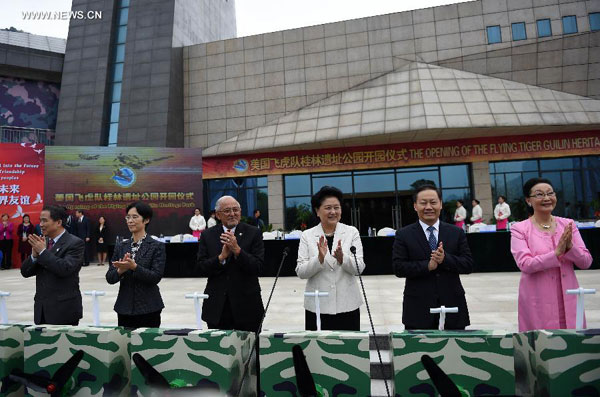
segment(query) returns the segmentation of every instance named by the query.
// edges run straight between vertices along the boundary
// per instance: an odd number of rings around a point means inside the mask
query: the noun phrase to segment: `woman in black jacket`
[[[166,256],[164,244],[146,235],[146,228],[152,217],[152,209],[148,204],[141,202],[136,202],[129,205],[126,209],[126,222],[132,237],[117,244],[112,259],[112,265],[108,270],[106,276],[108,283],[113,284],[120,282],[119,292],[114,308],[118,316],[118,325],[129,328],[151,327],[156,328],[160,326],[161,320],[161,312],[164,307],[158,285],[164,273]]]
[[[96,244],[96,248],[98,259],[98,266],[103,266],[106,260],[108,248],[107,241],[107,230],[106,222],[104,216],[100,216],[98,219],[98,225],[95,230]]]

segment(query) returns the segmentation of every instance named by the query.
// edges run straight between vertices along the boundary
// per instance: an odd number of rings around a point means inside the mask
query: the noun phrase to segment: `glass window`
[[[458,189],[454,189],[442,189],[442,193],[443,201],[446,202],[461,199],[466,203],[464,204],[470,204],[470,188],[462,188]]]
[[[524,172],[523,174],[522,172],[522,177],[523,183],[524,183],[530,179],[533,178],[538,178],[539,176],[539,172]]]
[[[309,173],[304,175],[294,175],[284,176],[285,191],[285,195],[288,196],[311,195],[310,182],[310,177]]]
[[[386,192],[395,190],[394,175],[393,173],[388,173],[384,174],[375,174],[359,175],[355,175],[354,180],[354,189],[355,193],[374,192]]]
[[[344,193],[352,193],[352,176],[340,176],[334,177],[332,176],[324,178],[315,178],[313,175],[313,192],[315,193],[319,191],[324,185],[333,186],[339,189]]]
[[[117,63],[114,65],[113,74],[113,81],[116,82],[120,82],[122,81],[123,73],[123,63]]]
[[[506,186],[505,195],[508,201],[513,201],[517,200],[522,197],[522,190],[523,182],[521,173],[506,173],[505,176]]]
[[[506,196],[506,188],[505,183],[504,174],[496,174],[495,177],[495,183],[496,197],[493,198],[493,201],[497,196],[501,195]]]
[[[120,83],[115,83],[113,84],[112,93],[112,102],[120,102],[121,98],[121,92],[122,84]]]
[[[523,161],[518,161],[496,162],[495,165],[495,172],[506,172],[529,171],[537,171],[538,168],[536,160],[527,160]]]
[[[441,173],[441,185],[443,188],[454,187],[465,187],[469,186],[468,165],[455,165],[453,166],[444,166],[440,167]]]
[[[128,15],[128,8],[123,8],[122,10],[121,8],[120,14],[119,25],[127,25]]]
[[[502,42],[500,26],[498,25],[496,26],[490,26],[486,27],[488,41],[488,45],[489,44],[499,43]]]
[[[120,103],[118,102],[116,103],[112,103],[111,108],[110,122],[113,123],[118,123],[119,119],[119,117]]]
[[[121,3],[121,7],[128,7],[130,4],[130,0],[122,0]]]
[[[559,158],[555,159],[548,159],[540,160],[540,170],[564,170],[577,168],[576,162],[577,158]]]
[[[437,170],[433,171],[419,172],[413,172],[397,173],[397,187],[398,191],[410,191],[415,190],[419,186],[425,184],[433,184],[439,187],[439,174]]]
[[[551,24],[550,19],[542,19],[537,21],[536,20],[538,37],[548,37],[552,35]]]
[[[578,32],[577,25],[577,21],[575,16],[566,16],[562,18],[563,30],[563,34],[569,34],[576,33]]]
[[[125,43],[127,31],[127,26],[120,26],[117,31],[117,42],[118,44]]]
[[[589,16],[589,20],[590,30],[592,31],[596,31],[600,30],[600,12],[595,12],[597,13],[590,13]]]
[[[588,157],[583,157],[581,158],[582,162],[582,168],[591,168],[600,169],[600,157],[592,156],[586,156]]]
[[[109,129],[109,135],[108,144],[111,145],[116,145],[117,141],[118,129],[118,123],[111,123]]]
[[[120,44],[115,47],[115,62],[124,62],[125,50],[125,46],[124,44]]]
[[[268,185],[268,178],[266,177],[256,177],[256,186],[259,187],[267,187]]]
[[[511,28],[512,26],[512,37],[513,41],[516,41],[523,40],[527,39],[525,24],[524,22],[520,22],[518,23],[512,23]]]
[[[310,201],[310,197],[297,197],[293,198],[287,198],[285,204],[285,230],[302,230],[309,226],[312,215],[312,211]]]

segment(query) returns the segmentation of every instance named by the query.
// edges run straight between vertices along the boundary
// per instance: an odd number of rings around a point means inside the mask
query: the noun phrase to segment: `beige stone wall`
[[[589,33],[588,13],[600,11],[600,1],[532,0],[482,0],[301,28],[184,47],[184,125],[186,147],[208,147],[335,94],[396,69],[411,59],[426,62],[588,96],[600,96],[600,32]],[[578,34],[563,36],[561,16],[577,15]],[[553,37],[537,39],[536,19],[550,18]],[[527,40],[512,41],[510,25],[514,22],[526,22]],[[486,26],[501,25],[502,43],[487,45]]]
[[[483,211],[483,222],[488,224],[493,215],[494,201],[492,196],[489,169],[489,162],[485,161],[481,162],[472,162],[472,177],[474,198],[480,200],[480,205]]]
[[[268,175],[268,201],[269,223],[273,224],[273,229],[283,229],[284,225],[284,207],[283,184],[283,175]]]

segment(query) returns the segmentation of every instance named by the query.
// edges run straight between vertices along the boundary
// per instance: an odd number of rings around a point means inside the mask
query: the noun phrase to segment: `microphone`
[[[307,363],[306,358],[300,346],[296,344],[292,348],[293,362],[296,376],[296,380],[298,391],[301,397],[317,397],[317,392],[313,378]]]
[[[378,344],[371,313],[367,298],[366,293],[360,271],[356,254],[356,247],[352,245],[350,248],[350,252],[353,254],[357,271],[357,275],[358,275],[366,306],[370,323],[379,360],[383,369],[383,363],[380,350]],[[390,397],[390,391],[388,386],[387,379],[384,379],[387,396]]]
[[[247,360],[244,365],[244,369],[237,395],[239,396],[242,389],[245,377],[247,373],[249,363],[251,359],[254,352],[258,352],[259,344],[259,335],[262,330],[263,323],[267,313],[274,291],[277,282],[284,262],[289,253],[290,249],[287,245],[282,252],[282,256],[276,276],[262,317],[261,321],[257,330],[255,334],[255,342],[249,355]],[[257,393],[260,394],[260,371],[259,366],[258,353],[257,355]]]
[[[462,395],[457,387],[454,383],[443,371],[435,362],[429,355],[425,354],[421,357],[421,361],[425,369],[430,377],[436,388],[442,397],[459,397]]]

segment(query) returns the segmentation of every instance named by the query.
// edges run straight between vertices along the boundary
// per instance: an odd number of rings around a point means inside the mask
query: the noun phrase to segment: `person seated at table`
[[[361,274],[365,268],[363,257],[363,249],[359,233],[355,227],[344,224],[340,222],[342,210],[342,193],[339,189],[329,186],[324,186],[312,197],[311,202],[313,211],[320,221],[318,225],[302,233],[299,245],[296,273],[302,279],[307,279],[305,291],[310,292],[317,290],[321,292],[328,292],[329,296],[320,298],[321,318],[321,330],[360,330],[360,313],[359,308],[363,303],[362,297],[357,284],[357,264],[353,255],[350,250],[353,245],[356,249],[356,259],[358,263],[358,270]],[[305,297],[304,301],[306,330],[316,330],[316,310],[314,297]]]
[[[552,215],[557,203],[557,198],[551,181],[543,178],[531,178],[523,186],[523,193],[531,216],[526,220],[515,224],[511,229],[511,252],[521,272],[518,301],[518,320],[520,332],[538,329],[555,329],[576,328],[576,295],[566,295],[566,289],[578,289],[579,285],[574,270],[575,266],[584,270],[591,266],[592,258],[572,220]]]
[[[153,214],[152,208],[146,203],[140,201],[127,205],[125,219],[129,230],[132,234],[131,239],[126,239],[116,245],[112,258],[112,264],[106,274],[106,279],[109,284],[120,282],[118,294],[114,309],[118,317],[118,325],[127,328],[154,327],[160,327],[161,321],[161,312],[164,306],[158,285],[164,273],[166,258],[165,248],[164,244],[147,235],[146,229],[152,218]]]
[[[473,224],[480,223],[482,223],[482,213],[483,215],[482,209],[480,205],[480,201],[476,199],[472,199],[472,215],[470,219]]]

